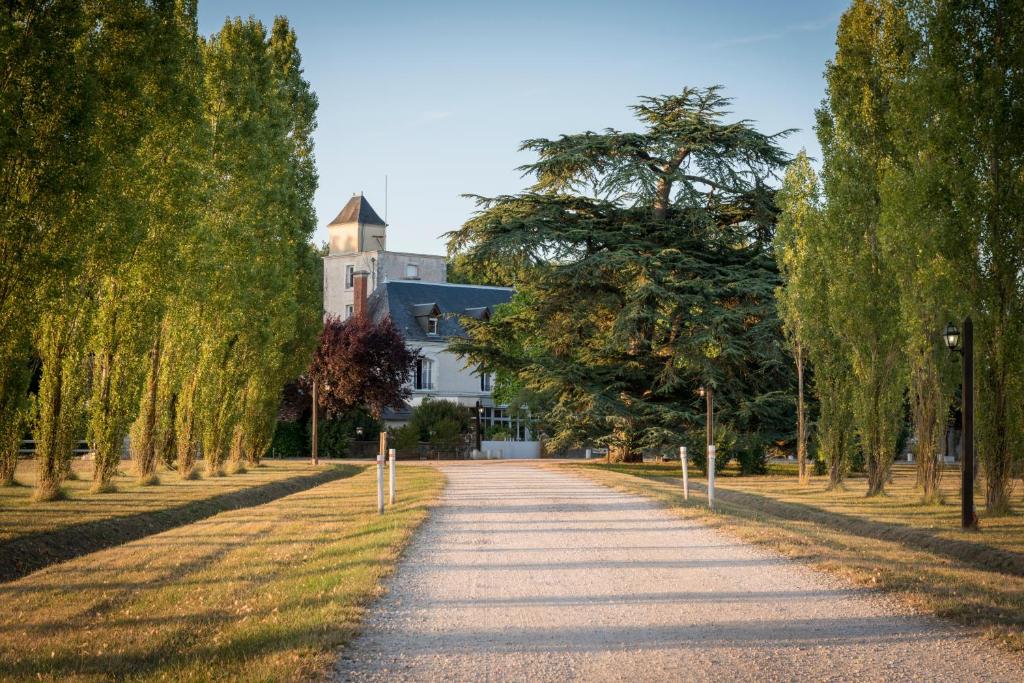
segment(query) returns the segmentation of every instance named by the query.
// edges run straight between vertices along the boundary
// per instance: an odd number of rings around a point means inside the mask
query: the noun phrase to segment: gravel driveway
[[[775,680],[972,680],[1023,681],[1022,661],[934,619],[908,615],[890,601],[668,513],[642,498],[526,463],[469,463],[442,466],[449,482],[441,504],[415,538],[383,598],[370,611],[363,634],[340,656],[336,676],[343,681],[546,681]]]

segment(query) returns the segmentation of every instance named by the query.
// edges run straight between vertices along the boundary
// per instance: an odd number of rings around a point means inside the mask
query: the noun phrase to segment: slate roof
[[[358,194],[353,196],[346,204],[338,215],[329,225],[334,225],[357,222],[365,224],[386,225],[362,194]]]
[[[367,303],[368,312],[374,321],[379,321],[389,314],[398,329],[408,341],[431,341],[453,336],[465,336],[465,331],[459,320],[459,316],[480,317],[480,309],[490,309],[511,299],[514,291],[510,288],[490,287],[456,284],[428,283],[416,281],[391,281],[380,284],[369,297]],[[438,335],[430,337],[415,316],[435,305],[440,312]]]

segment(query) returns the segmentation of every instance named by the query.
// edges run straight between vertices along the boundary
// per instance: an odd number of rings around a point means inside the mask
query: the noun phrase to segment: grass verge
[[[65,524],[50,530],[16,536],[7,540],[0,540],[0,582],[14,580],[47,566],[194,522],[224,511],[259,505],[334,480],[354,475],[359,469],[349,465],[309,468],[308,473],[283,478],[273,477],[268,480],[249,479],[243,487],[216,487],[206,492],[224,490],[218,493],[161,508],[146,508],[110,517],[101,517],[76,523]],[[160,500],[169,505],[173,499],[165,497]]]
[[[353,477],[335,481],[259,506],[233,511],[42,570],[23,579],[0,586],[0,680],[210,680],[289,681],[321,678],[329,671],[339,648],[355,634],[366,606],[379,592],[381,578],[392,570],[403,546],[443,487],[443,475],[432,467],[399,466],[399,502],[382,517],[376,513],[375,475],[369,467]]]
[[[924,506],[917,503],[912,469],[898,469],[886,497],[864,498],[861,481],[852,480],[845,491],[827,492],[820,478],[802,488],[791,478],[774,476],[719,479],[716,483],[717,514],[707,512],[704,482],[691,480],[690,501],[683,501],[678,464],[615,465],[566,463],[560,465],[608,486],[656,499],[680,515],[699,518],[706,524],[743,540],[768,547],[791,557],[839,575],[856,584],[892,592],[913,609],[950,619],[993,638],[1016,651],[1024,651],[1024,523],[1019,515],[1003,518],[982,518],[981,532],[960,531],[958,503],[947,489],[948,505]],[[946,476],[943,487],[955,486],[955,478]]]
[[[62,485],[63,499],[49,502],[32,502],[36,463],[32,460],[21,460],[16,470],[16,479],[21,486],[0,487],[0,543],[19,536],[49,532],[80,523],[164,509],[267,483],[320,472],[324,468],[311,465],[307,460],[264,460],[262,465],[238,476],[182,480],[175,471],[160,471],[160,486],[141,486],[132,472],[132,463],[125,461],[112,482],[112,491],[102,493],[92,493],[92,462],[75,459],[72,464],[76,479],[67,481]]]

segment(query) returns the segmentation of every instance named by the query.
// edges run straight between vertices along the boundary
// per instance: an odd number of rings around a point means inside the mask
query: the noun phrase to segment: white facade
[[[425,294],[411,304],[422,305],[440,301],[453,292],[460,292],[463,297],[493,296],[498,291],[506,302],[511,289],[447,283],[447,261],[444,256],[387,251],[386,226],[362,195],[354,195],[327,229],[330,234],[330,251],[324,260],[324,314],[349,318],[355,307],[354,273],[367,272],[367,297],[385,283],[418,283],[440,285],[441,294]],[[422,358],[410,382],[412,393],[409,404],[413,409],[426,399],[451,401],[475,411],[478,405],[482,407],[481,421],[484,427],[495,426],[505,429],[513,440],[526,440],[531,438],[525,423],[510,416],[507,406],[495,406],[492,395],[493,376],[480,376],[475,367],[468,367],[465,361],[449,351],[443,332],[438,332],[438,318],[419,319],[425,326],[420,329],[406,320],[405,332],[408,345],[421,351]],[[385,417],[389,428],[406,422],[407,417],[395,414],[394,419]],[[466,310],[445,310],[441,307],[440,316],[463,314]],[[400,311],[391,311],[393,321]],[[431,331],[438,336],[431,340]]]

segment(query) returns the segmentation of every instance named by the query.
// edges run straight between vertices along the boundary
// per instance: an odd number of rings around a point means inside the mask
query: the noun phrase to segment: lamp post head
[[[706,393],[706,389],[702,386],[698,388],[697,393],[701,398],[705,397]]]
[[[364,433],[364,428],[360,426],[356,428],[356,432],[357,436],[362,437]]]
[[[958,351],[960,348],[960,341],[961,337],[960,332],[956,325],[952,322],[949,322],[944,330],[943,335],[947,348],[951,351]]]

